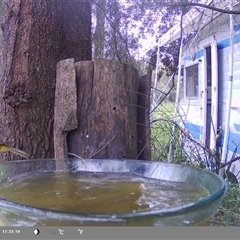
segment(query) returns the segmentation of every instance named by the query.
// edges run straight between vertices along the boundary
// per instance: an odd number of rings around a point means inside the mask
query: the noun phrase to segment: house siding
[[[229,27],[228,23],[227,23],[217,29],[219,30],[214,35],[217,42],[218,54],[218,124],[217,128],[221,127],[224,131],[227,113],[227,109],[226,105],[228,97],[229,81]],[[235,153],[240,154],[240,32],[240,25],[238,25],[234,28],[238,31],[234,37],[234,56],[232,94],[232,101],[230,123],[230,129],[228,147],[229,152],[227,158],[231,158],[232,154]],[[183,125],[194,138],[200,139],[201,134],[201,99],[195,100],[191,100],[181,99],[180,104],[181,114],[183,117]],[[195,61],[201,59],[203,64],[203,50],[209,40],[213,35],[205,35],[205,38],[200,41],[195,56],[196,57]],[[223,147],[224,132],[223,130],[220,137],[217,141],[217,147]],[[232,167],[235,174],[237,174],[240,170],[240,162],[235,162]],[[185,57],[183,61],[184,65],[192,63],[190,56],[185,52]],[[201,85],[203,79],[199,77],[199,85]],[[198,74],[202,77],[202,73]]]

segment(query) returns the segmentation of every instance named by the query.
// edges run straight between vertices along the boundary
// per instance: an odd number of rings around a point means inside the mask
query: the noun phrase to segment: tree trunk
[[[106,32],[105,25],[105,21],[106,11],[105,13],[106,7],[106,0],[98,0],[95,7],[96,9],[96,23],[94,37],[93,39],[94,43],[94,59],[102,59],[104,58],[104,54],[105,30]]]
[[[89,1],[73,0],[69,1],[55,0],[5,0],[6,6],[4,21],[2,25],[3,33],[3,74],[2,78],[3,90],[3,98],[1,102],[1,128],[10,132],[8,139],[11,145],[27,152],[31,158],[48,158],[54,156],[53,131],[54,99],[55,89],[56,67],[57,62],[66,58],[74,58],[78,60],[91,60],[91,11]],[[15,155],[2,154],[2,161],[7,160],[16,159]]]
[[[78,107],[78,128],[68,133],[67,139],[69,152],[77,155],[82,158],[119,159],[129,158],[136,159],[138,155],[137,142],[137,97],[139,76],[137,71],[131,67],[121,63],[104,60],[97,60],[95,61],[86,61],[78,62],[74,65],[76,66]]]

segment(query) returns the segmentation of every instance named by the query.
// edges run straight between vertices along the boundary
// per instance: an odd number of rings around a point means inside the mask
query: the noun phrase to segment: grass
[[[151,135],[152,157],[153,160],[163,161],[167,161],[168,154],[170,141],[171,137],[173,114],[174,110],[174,104],[168,103],[159,107],[156,111],[153,116],[151,128]],[[238,185],[231,183],[227,180],[228,190],[224,198],[222,203],[217,212],[206,225],[210,226],[240,226],[240,189]],[[173,158],[172,162],[179,163],[186,163],[186,159],[185,155],[180,143],[180,133],[179,129],[176,129],[173,143]],[[195,163],[190,162],[191,166]]]
[[[156,160],[165,161],[167,160],[168,156],[169,147],[171,139],[172,128],[172,124],[174,112],[174,104],[172,103],[166,103],[162,105],[154,112],[153,118],[153,122],[151,126],[151,137],[152,155],[152,159]],[[174,145],[173,154],[173,162],[177,163],[182,162],[183,158],[182,149],[180,145],[179,137],[180,133],[178,129],[175,129],[175,134],[173,140],[173,147]]]
[[[228,186],[228,190],[224,198],[222,203],[217,212],[208,223],[207,225],[210,226],[240,226],[240,190],[239,186],[228,181],[226,181]]]

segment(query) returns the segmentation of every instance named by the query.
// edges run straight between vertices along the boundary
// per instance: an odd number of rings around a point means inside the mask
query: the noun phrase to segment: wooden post
[[[67,134],[69,131],[77,128],[77,101],[76,80],[76,76],[75,72],[74,59],[67,59],[61,61],[57,63],[57,70],[56,85],[55,96],[54,119],[54,154],[56,159],[68,158],[68,150],[66,138]]]
[[[127,65],[117,62],[106,60],[99,60],[95,61],[83,61],[75,63],[77,86],[77,102],[78,128],[68,133],[67,138],[69,152],[77,155],[82,158],[119,159],[136,159],[138,155],[137,113],[138,95],[138,88],[139,76],[137,70]]]
[[[148,70],[147,74],[143,76],[141,76],[139,80],[138,97],[138,108],[137,113],[138,113],[137,117],[138,121],[137,127],[138,137],[138,159],[147,160],[151,160],[150,136],[150,102],[151,80],[151,70]]]

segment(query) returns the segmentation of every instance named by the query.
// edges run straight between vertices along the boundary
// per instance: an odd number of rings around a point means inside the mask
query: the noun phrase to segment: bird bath
[[[186,165],[181,165],[159,162],[135,160],[90,159],[82,160],[74,158],[59,160],[50,159],[38,160],[25,160],[0,163],[0,225],[23,226],[125,226],[187,226],[204,224],[215,212],[221,203],[226,191],[226,185],[223,179],[217,175],[204,170]]]

